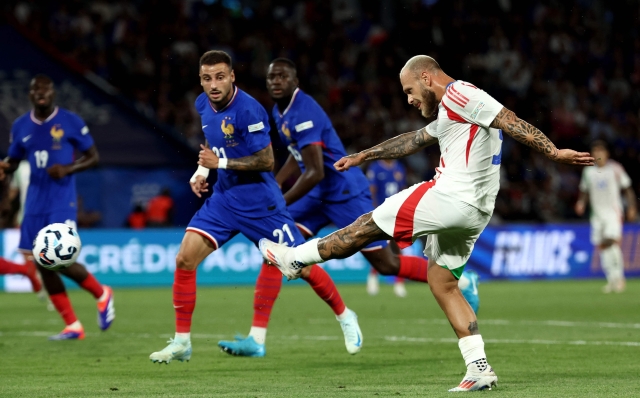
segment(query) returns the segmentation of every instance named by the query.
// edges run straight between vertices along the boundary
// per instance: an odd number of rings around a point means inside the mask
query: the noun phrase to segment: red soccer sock
[[[27,275],[27,267],[7,260],[3,258],[0,258],[0,275],[11,274],[18,274]]]
[[[333,281],[330,277],[327,272],[317,265],[312,265],[310,274],[308,278],[304,278],[314,290],[318,296],[328,304],[336,315],[340,315],[345,312],[346,307]]]
[[[196,270],[190,271],[177,268],[174,273],[173,296],[173,303],[175,311],[176,321],[176,333],[190,333],[191,323],[196,301]]]
[[[377,275],[378,273],[375,268],[371,267],[370,268],[369,274],[372,275]]]
[[[419,282],[428,283],[427,276],[428,261],[424,258],[415,256],[411,256],[399,255],[400,263],[400,268],[397,276]]]
[[[254,314],[252,324],[253,327],[267,328],[274,303],[277,298],[282,285],[282,274],[277,267],[268,265],[263,263],[257,279],[254,294]]]
[[[56,309],[62,317],[64,321],[67,326],[72,324],[77,321],[77,318],[72,307],[69,299],[66,292],[63,292],[55,294],[49,296],[52,303]]]
[[[98,299],[103,295],[104,291],[103,285],[99,283],[97,279],[90,273],[88,273],[88,276],[79,284],[81,288],[89,292],[97,299]]]

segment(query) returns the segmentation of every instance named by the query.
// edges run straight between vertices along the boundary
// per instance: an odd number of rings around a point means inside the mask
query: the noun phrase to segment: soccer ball
[[[47,226],[40,230],[34,240],[32,251],[35,261],[43,267],[51,270],[55,270],[67,267],[76,262],[81,248],[81,242],[78,233],[71,226],[61,223],[55,223]]]

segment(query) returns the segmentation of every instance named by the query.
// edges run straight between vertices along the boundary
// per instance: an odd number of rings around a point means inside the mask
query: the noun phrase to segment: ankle
[[[184,333],[185,332],[181,333],[176,332],[175,334],[174,341],[180,344],[184,345],[190,342],[190,332]]]

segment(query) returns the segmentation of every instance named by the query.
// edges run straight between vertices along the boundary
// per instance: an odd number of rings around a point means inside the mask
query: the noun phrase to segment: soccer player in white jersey
[[[603,293],[621,292],[625,289],[624,266],[623,256],[620,246],[620,241],[622,236],[623,214],[623,206],[620,193],[624,192],[627,205],[627,220],[632,222],[636,217],[636,201],[629,176],[619,163],[610,159],[606,143],[600,139],[592,143],[591,150],[592,155],[595,159],[595,167],[584,167],[579,187],[580,194],[575,206],[575,210],[578,215],[583,215],[588,202],[590,205],[591,241],[593,245],[598,247],[603,271],[608,282],[603,288]]]
[[[438,143],[442,154],[436,176],[432,181],[417,184],[392,196],[372,212],[361,216],[352,224],[321,239],[314,239],[292,249],[265,239],[260,240],[260,250],[267,260],[278,266],[289,279],[296,279],[304,266],[333,259],[349,257],[373,240],[394,239],[402,249],[421,236],[427,236],[425,253],[429,259],[428,273],[429,287],[459,338],[459,346],[467,367],[467,372],[461,383],[450,391],[469,391],[489,388],[497,384],[497,377],[487,361],[475,314],[459,290],[457,281],[478,237],[490,220],[499,186],[502,132],[546,155],[549,159],[563,163],[579,165],[593,165],[593,159],[589,153],[581,153],[568,149],[559,150],[540,130],[520,119],[485,92],[472,85],[449,77],[432,57],[421,55],[410,59],[400,73],[400,81],[409,103],[419,109],[426,119],[437,112],[437,119],[422,129],[400,135],[372,148],[340,159],[335,165],[337,170],[347,170],[368,160],[398,158],[416,153],[426,146]]]

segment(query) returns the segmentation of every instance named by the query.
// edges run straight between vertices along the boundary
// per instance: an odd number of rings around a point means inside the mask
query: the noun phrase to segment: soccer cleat
[[[477,314],[479,309],[478,278],[479,280],[478,274],[474,271],[470,270],[468,271],[464,271],[464,275],[469,279],[470,283],[465,289],[460,289],[464,297],[470,305],[475,313]]]
[[[345,344],[347,351],[351,354],[357,354],[361,350],[363,339],[362,333],[358,324],[357,317],[356,313],[349,309],[347,309],[348,313],[347,317],[341,320],[337,318],[343,331],[345,340]]]
[[[492,388],[497,386],[498,377],[490,366],[486,362],[486,360],[482,360],[487,367],[481,373],[475,364],[470,364],[467,370],[467,372],[460,384],[456,387],[449,390],[449,392],[458,392],[475,391],[487,389],[491,390]]]
[[[188,362],[191,358],[192,350],[191,342],[187,340],[186,344],[179,343],[173,339],[168,340],[169,345],[162,350],[154,353],[150,354],[149,359],[154,363],[160,363],[164,362],[168,364],[173,360],[177,360],[181,362],[186,361]]]
[[[288,280],[294,280],[299,278],[301,274],[301,270],[307,265],[295,260],[293,248],[283,245],[277,244],[265,238],[259,240],[259,250],[268,263],[276,266]]]
[[[241,336],[235,336],[235,341],[219,341],[218,344],[222,351],[228,354],[236,356],[255,357],[264,357],[266,353],[265,345],[257,343],[252,336],[248,336],[245,338]]]
[[[68,340],[82,340],[86,337],[83,329],[77,330],[65,328],[63,331],[56,335],[50,336],[49,340],[53,341]]]
[[[378,274],[376,273],[369,273],[368,277],[367,278],[367,284],[366,289],[368,294],[372,296],[378,295],[379,291],[379,285]]]
[[[407,296],[407,293],[406,288],[404,282],[396,282],[395,281],[393,291],[394,289],[394,294],[398,297],[403,298]]]
[[[38,293],[42,291],[42,285],[41,281],[40,276],[33,261],[27,261],[24,266],[26,267],[26,272],[25,276],[29,279],[32,285],[32,288],[35,293]]]
[[[106,330],[110,327],[112,323],[115,318],[115,309],[114,305],[113,292],[111,288],[107,286],[103,286],[104,289],[107,295],[106,299],[97,302],[98,314],[98,324],[101,330]]]

